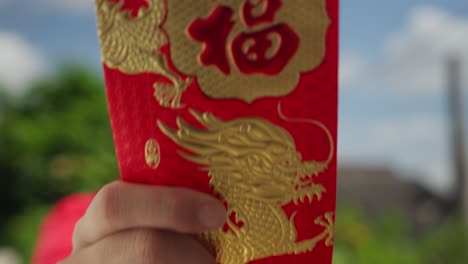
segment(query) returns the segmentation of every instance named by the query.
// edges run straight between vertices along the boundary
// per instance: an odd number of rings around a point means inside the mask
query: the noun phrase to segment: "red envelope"
[[[225,202],[228,210],[227,223],[222,230],[202,235],[201,239],[209,244],[221,264],[267,263],[331,263],[334,233],[336,185],[337,79],[338,45],[338,0],[97,0],[97,13],[100,43],[115,145],[123,180],[136,183],[186,187],[212,194]]]

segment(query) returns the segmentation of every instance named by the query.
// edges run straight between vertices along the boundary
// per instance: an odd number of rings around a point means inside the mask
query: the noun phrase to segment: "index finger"
[[[76,225],[73,240],[75,249],[85,247],[98,241],[109,235],[128,229],[143,228],[165,229],[185,233],[198,233],[218,228],[226,221],[226,212],[222,203],[209,195],[182,188],[163,187],[140,185],[119,182],[115,182],[106,186],[99,191],[83,217]]]

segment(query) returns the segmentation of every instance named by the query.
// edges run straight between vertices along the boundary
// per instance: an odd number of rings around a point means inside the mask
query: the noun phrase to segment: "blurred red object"
[[[84,215],[94,196],[90,194],[77,194],[65,198],[58,203],[44,220],[40,229],[40,233],[34,254],[31,263],[34,264],[51,264],[56,263],[64,259],[71,254],[73,245],[72,242],[72,237],[75,225],[80,218]]]

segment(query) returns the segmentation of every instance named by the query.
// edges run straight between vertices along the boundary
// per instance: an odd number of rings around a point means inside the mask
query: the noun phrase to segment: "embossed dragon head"
[[[314,195],[319,199],[325,190],[323,186],[314,183],[313,177],[324,171],[331,159],[324,162],[309,161],[303,162],[301,155],[296,149],[294,139],[286,130],[264,119],[258,118],[241,118],[228,121],[221,120],[209,113],[201,114],[191,110],[192,115],[203,125],[204,129],[197,128],[187,124],[182,119],[178,118],[177,122],[179,130],[173,129],[158,121],[158,124],[162,132],[183,148],[190,152],[178,152],[188,160],[203,165],[203,169],[209,171],[210,183],[223,198],[229,201],[246,198],[284,205],[293,201],[297,203],[308,198],[311,202]]]

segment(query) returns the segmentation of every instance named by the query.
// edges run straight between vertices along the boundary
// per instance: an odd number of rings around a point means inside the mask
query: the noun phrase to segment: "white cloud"
[[[446,68],[448,56],[457,56],[465,65],[463,69],[463,75],[468,77],[468,37],[468,17],[460,17],[452,15],[445,11],[434,7],[423,6],[413,10],[406,25],[403,29],[388,36],[385,44],[381,49],[383,55],[378,62],[362,56],[353,55],[349,56],[345,54],[342,59],[340,80],[343,87],[372,90],[378,87],[380,92],[393,92],[398,95],[429,96],[441,96],[446,86]]]
[[[366,61],[364,60],[362,56],[354,54],[344,54],[340,59],[340,63],[339,78],[341,86],[345,88],[351,87],[355,84],[365,79],[365,75],[369,68]]]
[[[423,7],[417,9],[411,14],[407,28],[404,30],[395,34],[389,38],[385,49],[385,53],[388,59],[386,69],[388,72],[388,80],[401,90],[405,91],[409,94],[424,95],[435,95],[440,94],[441,90],[446,87],[446,70],[447,58],[454,55],[458,56],[464,61],[468,62],[468,17],[458,17],[450,14],[442,10],[432,7]],[[468,73],[468,66],[463,70],[466,76]]]
[[[425,115],[412,115],[414,116],[409,116],[383,120],[379,122],[374,122],[370,128],[370,139],[374,144],[375,148],[389,150],[392,152],[399,151],[402,149],[407,148],[411,149],[415,145],[419,146],[430,145],[437,148],[441,146],[440,141],[444,136],[444,122],[441,118]],[[434,146],[434,142],[438,142],[437,146]]]
[[[447,61],[449,56],[458,56],[464,65],[462,74],[465,78],[463,87],[468,89],[468,17],[459,17],[437,8],[427,6],[414,9],[404,27],[385,38],[385,45],[380,48],[382,54],[377,58],[368,57],[348,51],[342,52],[340,80],[342,89],[342,103],[352,95],[357,95],[366,100],[381,99],[391,97],[387,102],[414,102],[417,107],[420,97],[429,97],[433,101],[441,103],[439,98],[445,98],[445,90],[447,86]],[[340,162],[363,161],[386,164],[401,170],[402,174],[412,175],[438,192],[447,193],[453,186],[454,181],[449,149],[449,124],[443,113],[437,114],[411,113],[409,109],[407,112],[397,111],[391,117],[384,115],[365,120],[356,117],[352,120],[340,120]],[[401,100],[407,96],[415,96],[410,100]],[[399,103],[394,103],[392,107],[399,108]],[[468,97],[468,90],[465,90],[465,101]],[[435,109],[441,105],[434,105]]]
[[[341,162],[353,162],[365,160],[368,162],[386,164],[390,166],[395,165],[403,175],[407,175],[427,185],[436,191],[442,193],[447,193],[452,186],[453,182],[451,167],[449,162],[448,133],[447,126],[442,115],[438,116],[418,114],[388,119],[372,120],[341,124],[341,131],[346,131],[339,135]]]
[[[33,81],[40,77],[46,70],[46,65],[43,57],[40,51],[39,51],[18,34],[10,32],[0,32],[0,83],[10,92],[14,94],[20,94]]]
[[[62,10],[83,13],[90,13],[94,11],[94,0],[33,0],[35,4],[39,5],[37,6],[47,7],[51,9]]]

